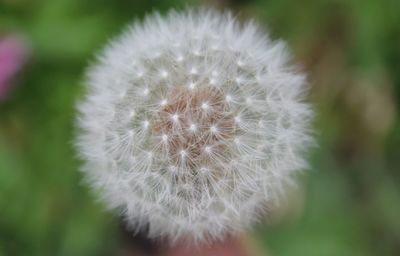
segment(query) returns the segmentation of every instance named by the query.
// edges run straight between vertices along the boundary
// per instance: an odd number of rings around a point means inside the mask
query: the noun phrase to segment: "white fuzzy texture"
[[[148,16],[143,23],[135,23],[119,37],[111,42],[87,73],[87,96],[79,105],[79,110],[77,143],[81,157],[85,160],[84,172],[91,184],[110,208],[118,208],[134,230],[146,230],[150,237],[165,237],[172,242],[183,239],[199,242],[221,239],[228,235],[248,229],[268,207],[274,206],[293,174],[307,166],[302,156],[311,141],[308,129],[312,113],[309,105],[303,101],[305,86],[305,77],[288,64],[289,56],[284,42],[271,41],[253,22],[242,26],[229,14],[200,10],[181,13],[171,12],[165,17],[155,14]]]

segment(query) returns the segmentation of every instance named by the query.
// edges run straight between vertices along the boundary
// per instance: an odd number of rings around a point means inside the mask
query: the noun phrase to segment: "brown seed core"
[[[226,142],[235,135],[237,128],[234,120],[234,116],[230,109],[223,92],[216,88],[210,87],[190,89],[185,87],[175,87],[166,96],[167,103],[155,115],[152,120],[152,126],[153,132],[158,141],[162,145],[174,165],[184,165],[190,169],[194,170],[203,166],[210,166],[217,160],[222,161],[226,161],[229,156],[229,151]]]

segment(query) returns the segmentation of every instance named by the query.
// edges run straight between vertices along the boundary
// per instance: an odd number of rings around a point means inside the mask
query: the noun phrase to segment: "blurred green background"
[[[295,1],[231,0],[219,1],[149,0],[137,1],[113,0],[0,0],[0,35],[17,33],[28,41],[31,51],[29,61],[13,82],[14,86],[6,99],[0,100],[0,255],[115,255],[119,250],[121,237],[116,216],[105,211],[81,180],[82,176],[78,171],[79,162],[76,158],[71,142],[73,137],[74,103],[83,92],[82,83],[83,72],[96,51],[133,19],[142,17],[152,10],[167,11],[170,7],[182,9],[186,6],[206,5],[232,9],[244,19],[253,18],[268,28],[273,38],[284,38],[292,49],[296,59],[308,74],[311,85],[310,99],[318,113],[315,122],[319,147],[310,155],[311,167],[301,178],[301,187],[266,224],[256,229],[254,235],[257,245],[271,255],[292,256],[400,255],[400,4],[399,0],[313,0]]]

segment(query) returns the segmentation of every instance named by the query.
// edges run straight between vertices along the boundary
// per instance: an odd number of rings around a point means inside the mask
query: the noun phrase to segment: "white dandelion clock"
[[[85,160],[84,171],[92,187],[96,189],[109,207],[120,209],[125,219],[134,230],[146,230],[149,237],[165,237],[171,242],[183,239],[201,242],[223,238],[227,235],[246,230],[264,212],[265,208],[274,204],[292,175],[306,166],[302,154],[311,140],[308,129],[312,113],[308,104],[303,102],[305,77],[288,64],[288,55],[284,43],[272,41],[252,23],[241,26],[231,15],[201,10],[182,13],[171,12],[165,17],[151,15],[142,23],[136,23],[108,45],[98,60],[88,71],[87,96],[79,105],[79,131],[77,143],[81,157]]]

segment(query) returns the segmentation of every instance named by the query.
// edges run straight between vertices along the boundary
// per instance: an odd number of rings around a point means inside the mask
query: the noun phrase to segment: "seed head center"
[[[230,153],[226,143],[233,139],[237,129],[233,114],[226,99],[226,95],[220,90],[213,87],[208,87],[192,89],[184,87],[176,87],[168,92],[160,108],[154,115],[151,122],[155,143],[163,142],[161,148],[167,155],[171,164],[178,165],[183,165],[192,170],[206,166],[210,166],[217,156],[223,156],[227,157]]]

